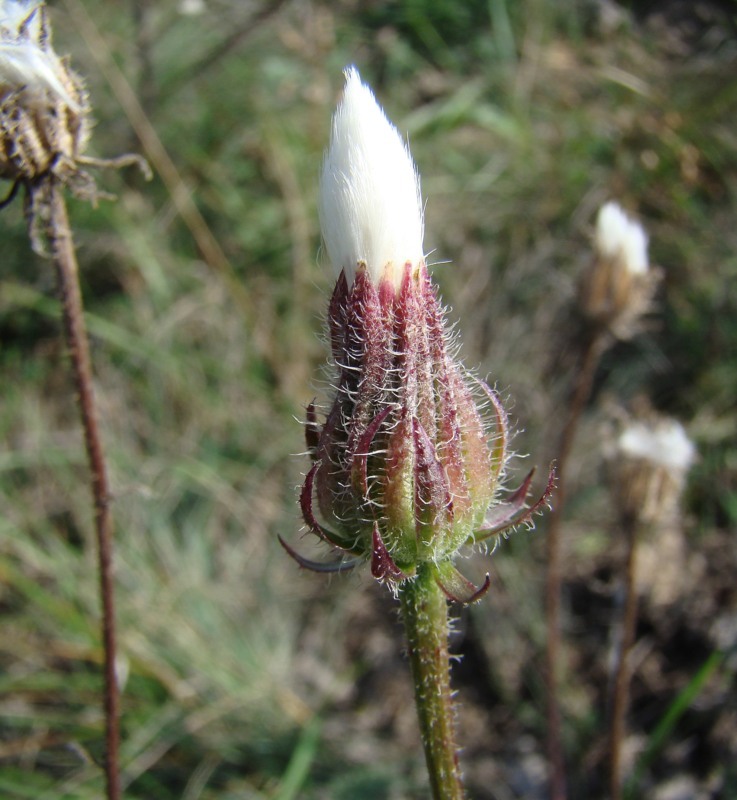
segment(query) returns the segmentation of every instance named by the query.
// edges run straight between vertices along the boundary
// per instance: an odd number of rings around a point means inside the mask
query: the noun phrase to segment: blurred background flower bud
[[[600,208],[597,218],[595,237],[595,259],[583,275],[579,288],[579,305],[586,320],[596,328],[607,330],[619,338],[627,338],[636,332],[638,321],[649,308],[659,276],[658,272],[649,266],[647,249],[648,241],[647,235],[641,225],[627,215],[616,202],[608,202]]]
[[[307,441],[313,465],[306,478],[300,499],[305,521],[316,534],[358,562],[369,559],[374,577],[395,584],[415,574],[418,564],[431,562],[437,566],[438,581],[452,599],[468,602],[479,593],[451,564],[461,545],[484,539],[528,519],[547,495],[530,509],[525,505],[530,479],[505,503],[492,504],[504,474],[508,455],[508,422],[499,399],[485,384],[469,376],[457,360],[437,294],[428,272],[422,250],[423,224],[419,179],[407,147],[353,67],[346,71],[345,95],[334,116],[330,146],[325,159],[320,190],[320,216],[326,248],[338,280],[329,306],[329,326],[333,360],[337,375],[335,396],[321,426],[314,405],[308,409]],[[310,564],[286,547],[304,566]]]
[[[88,99],[81,80],[53,50],[46,6],[36,0],[0,0],[0,178],[29,183],[49,172],[66,181],[76,173],[76,161],[85,148],[89,139]]]
[[[648,524],[667,523],[676,518],[687,474],[696,457],[696,449],[680,423],[669,417],[652,415],[648,418],[630,422],[623,429],[617,440],[615,469],[617,494],[622,513],[639,522]]]

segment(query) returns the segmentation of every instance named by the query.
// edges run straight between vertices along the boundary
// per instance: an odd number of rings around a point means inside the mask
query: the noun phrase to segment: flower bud
[[[422,253],[422,208],[418,176],[406,146],[354,69],[347,70],[345,96],[335,115],[321,182],[320,211],[326,247],[338,280],[329,305],[330,340],[336,373],[335,395],[323,425],[318,422],[314,405],[308,409],[307,444],[313,462],[300,496],[307,527],[338,550],[355,558],[325,566],[309,562],[284,545],[303,567],[342,570],[368,559],[375,578],[393,585],[413,576],[421,563],[435,564],[437,579],[450,598],[467,603],[477,598],[489,585],[477,589],[454,569],[453,560],[462,546],[488,538],[525,521],[548,499],[552,478],[543,497],[529,509],[526,504],[531,477],[504,503],[495,502],[508,461],[508,422],[498,396],[482,382],[471,377],[456,360],[442,310]]]
[[[423,259],[423,218],[419,178],[407,147],[396,129],[388,120],[368,87],[363,84],[355,67],[347,69],[344,97],[333,118],[331,141],[323,166],[319,198],[320,218],[324,242],[337,279],[343,270],[349,285],[353,283],[359,263],[364,264],[375,284],[386,273],[396,289],[401,284],[405,263],[412,263],[416,270]]]
[[[595,242],[596,256],[590,268],[584,274],[579,290],[579,302],[585,318],[594,326],[608,329],[620,338],[626,338],[634,333],[637,321],[648,309],[658,277],[657,273],[649,268],[647,252],[647,236],[641,225],[628,217],[618,204],[609,201],[599,210],[596,226]]]
[[[618,461],[616,471],[620,508],[625,515],[644,523],[664,522],[675,515],[688,471],[696,458],[696,450],[680,422],[666,417],[656,417],[647,421],[633,421],[623,429],[617,442]]]

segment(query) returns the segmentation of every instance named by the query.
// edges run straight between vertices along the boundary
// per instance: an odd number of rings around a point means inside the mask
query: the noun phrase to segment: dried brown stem
[[[621,756],[626,724],[626,714],[629,702],[630,669],[629,656],[634,642],[635,634],[638,602],[636,588],[636,564],[638,529],[638,521],[628,514],[622,522],[627,546],[625,573],[625,601],[623,615],[619,656],[615,670],[610,725],[610,792],[611,800],[622,800],[622,773]]]
[[[88,340],[84,321],[82,299],[79,285],[77,260],[62,187],[55,177],[48,176],[48,212],[47,237],[56,271],[62,304],[63,323],[73,371],[90,470],[98,549],[102,620],[102,634],[104,657],[104,704],[106,731],[106,771],[107,800],[118,800],[121,796],[119,769],[119,694],[115,672],[115,652],[116,646],[113,578],[112,571],[112,521],[109,506],[109,489],[104,454],[96,414]]]
[[[589,397],[597,365],[606,345],[607,337],[605,333],[593,329],[584,347],[576,374],[568,406],[568,414],[560,437],[556,460],[558,481],[554,506],[548,518],[547,536],[546,613],[547,640],[546,649],[547,713],[547,748],[550,771],[550,800],[564,800],[567,794],[559,696],[560,677],[561,623],[561,531],[566,499],[567,467],[581,415]]]

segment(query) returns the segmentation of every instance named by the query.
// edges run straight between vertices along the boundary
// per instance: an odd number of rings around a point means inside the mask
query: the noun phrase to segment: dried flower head
[[[2,0],[0,17],[0,177],[13,180],[32,181],[48,171],[54,171],[65,176],[76,171],[76,162],[86,146],[89,137],[88,100],[80,78],[70,70],[66,60],[59,58],[53,49],[45,4],[36,0]]]
[[[47,213],[50,182],[55,181],[69,188],[76,196],[92,201],[109,196],[98,192],[94,179],[81,166],[121,167],[136,164],[149,179],[150,167],[139,155],[126,155],[113,159],[90,158],[84,155],[91,129],[89,100],[81,78],[70,69],[66,58],[60,58],[53,49],[46,7],[40,0],[0,0],[0,178],[12,181],[10,193],[0,204],[1,209],[13,200],[19,187],[25,187],[26,212],[32,245],[37,252],[44,252],[42,224]]]
[[[639,320],[648,309],[659,277],[658,272],[649,267],[647,248],[647,235],[641,225],[627,215],[617,203],[607,202],[599,211],[596,224],[595,243],[596,256],[591,266],[584,274],[579,291],[580,306],[586,319],[595,326],[607,329],[619,338],[626,338],[634,334]]]
[[[617,442],[617,482],[620,502],[623,512],[641,521],[650,523],[668,520],[676,512],[687,474],[696,457],[696,449],[680,423],[668,417],[654,416],[646,420],[631,421],[622,431]]]
[[[329,331],[336,376],[334,399],[321,425],[314,404],[308,409],[307,444],[313,462],[300,495],[305,524],[316,534],[350,559],[326,565],[308,561],[284,545],[303,567],[338,572],[368,559],[373,576],[394,586],[415,575],[420,564],[432,564],[437,581],[451,599],[470,603],[486,590],[489,580],[479,589],[460,575],[452,564],[461,546],[481,542],[526,521],[547,502],[552,486],[552,476],[543,497],[529,508],[526,502],[533,474],[503,503],[498,498],[509,455],[507,418],[498,396],[486,384],[470,376],[456,360],[439,300],[426,266],[422,248],[423,220],[418,176],[407,147],[353,67],[347,71],[344,98],[335,115],[320,186],[320,208],[324,242],[338,280],[329,306]]]

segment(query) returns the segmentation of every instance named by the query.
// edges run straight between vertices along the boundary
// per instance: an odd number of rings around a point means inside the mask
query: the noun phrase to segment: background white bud
[[[353,282],[358,262],[366,262],[372,281],[377,282],[387,273],[398,286],[406,262],[419,265],[423,258],[423,219],[419,177],[407,147],[396,128],[390,123],[368,86],[364,85],[355,66],[345,70],[346,82],[344,96],[333,118],[330,146],[325,158],[320,185],[319,208],[323,239],[336,276],[344,269],[349,285]]]
[[[619,500],[621,511],[643,523],[663,525],[680,519],[680,500],[688,471],[696,457],[696,449],[680,423],[668,417],[655,417],[648,420],[630,422],[622,432],[617,442],[618,461],[617,468]]]
[[[640,422],[632,422],[621,434],[618,441],[618,448],[621,453],[629,458],[646,460],[656,465],[664,467],[677,476],[686,472],[692,464],[696,456],[696,450],[681,424],[675,420],[663,418],[650,425]]]
[[[645,274],[648,269],[648,258],[647,251],[648,237],[641,225],[629,217],[616,202],[608,202],[599,210],[596,226],[596,247],[603,258],[619,262],[629,272],[633,274]]]

